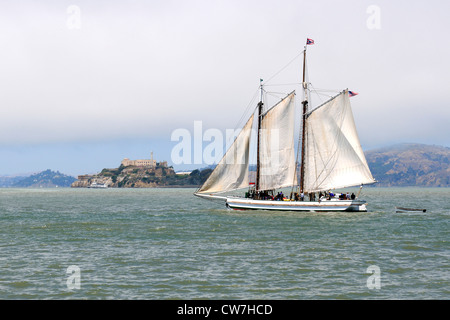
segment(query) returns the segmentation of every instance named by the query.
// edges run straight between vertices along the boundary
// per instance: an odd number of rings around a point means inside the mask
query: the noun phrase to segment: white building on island
[[[128,166],[147,167],[156,168],[157,164],[156,160],[153,159],[153,152],[151,152],[151,159],[147,159],[131,160],[127,158],[124,158],[120,164],[126,167]],[[159,166],[163,167],[167,167],[167,161],[163,161],[159,163]]]

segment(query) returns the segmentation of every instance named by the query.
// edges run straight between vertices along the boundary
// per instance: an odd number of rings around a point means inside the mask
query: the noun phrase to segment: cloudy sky
[[[170,140],[175,129],[183,128],[194,133],[194,121],[202,121],[203,129],[214,128],[224,131],[237,125],[258,87],[260,78],[269,79],[292,61],[285,76],[281,73],[271,83],[301,80],[301,54],[307,37],[314,39],[316,44],[308,47],[308,75],[313,87],[338,91],[347,88],[359,93],[351,102],[362,146],[366,150],[402,142],[414,142],[450,146],[450,109],[448,95],[450,80],[450,54],[448,38],[450,2],[446,1],[363,1],[238,0],[100,1],[65,0],[13,1],[0,0],[0,175],[34,172],[50,169],[74,175],[97,172],[106,167],[117,167],[125,156],[132,159],[148,158],[153,150],[155,159],[171,161],[171,150],[178,143]]]

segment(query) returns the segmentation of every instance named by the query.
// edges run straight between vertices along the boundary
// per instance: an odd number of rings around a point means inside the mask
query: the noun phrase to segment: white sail
[[[305,169],[304,192],[313,192],[366,184],[374,183],[375,181],[370,171],[359,141],[349,101],[348,90],[344,90],[340,94],[309,113],[307,117],[306,124]]]
[[[249,183],[248,174],[249,176],[249,147],[254,115],[252,115],[235,140],[211,174],[202,186],[197,192],[199,194],[224,192],[238,189],[248,187]]]
[[[291,186],[297,183],[295,165],[294,135],[295,123],[295,106],[294,101],[295,93],[293,92],[276,105],[270,109],[262,116],[260,132],[260,169],[259,190],[269,190]]]

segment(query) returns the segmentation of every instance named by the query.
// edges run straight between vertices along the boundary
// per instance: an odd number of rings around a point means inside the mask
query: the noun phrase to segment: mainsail
[[[259,190],[269,190],[291,186],[296,183],[295,156],[294,143],[295,137],[294,133],[295,127],[295,106],[294,101],[295,93],[293,92],[262,115],[260,133],[260,165]]]
[[[249,183],[248,174],[249,176],[249,147],[254,115],[252,115],[235,140],[218,164],[214,170],[202,186],[196,193],[200,194],[224,192],[248,187]]]
[[[345,90],[322,105],[312,111],[307,115],[306,126],[305,168],[304,187],[304,192],[315,192],[359,185],[375,183],[375,180],[370,171],[359,141],[350,105],[348,90]]]

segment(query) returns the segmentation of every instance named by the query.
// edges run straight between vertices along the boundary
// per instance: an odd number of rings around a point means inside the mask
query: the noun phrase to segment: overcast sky
[[[193,132],[194,121],[202,121],[203,128],[216,128],[223,131],[236,126],[258,87],[260,78],[268,79],[301,53],[307,37],[314,39],[316,44],[308,47],[308,75],[313,87],[338,91],[347,88],[359,93],[351,102],[362,146],[366,150],[402,142],[414,142],[450,146],[450,109],[448,95],[450,80],[450,48],[448,40],[450,1],[338,1],[248,0],[99,1],[10,1],[0,0],[0,175],[33,172],[50,169],[74,175],[97,172],[106,167],[117,167],[125,156],[132,159],[149,158],[152,150],[156,159],[171,161],[171,151],[176,143],[170,140],[172,132],[181,127]],[[273,80],[292,81],[292,75],[301,76],[301,57],[288,66],[294,70]]]

